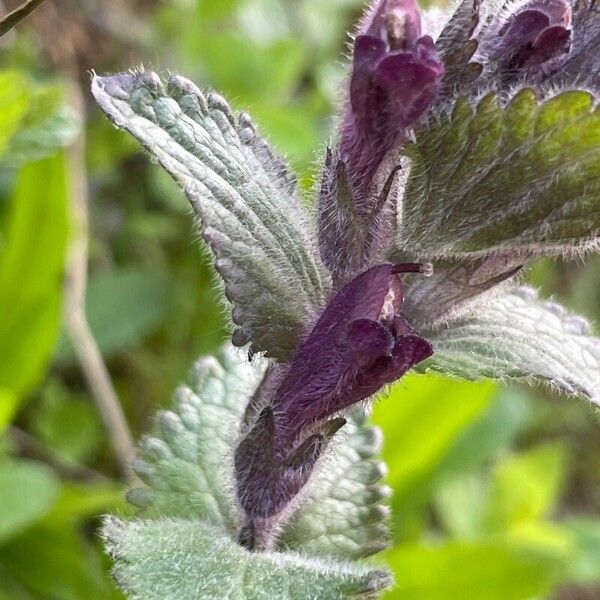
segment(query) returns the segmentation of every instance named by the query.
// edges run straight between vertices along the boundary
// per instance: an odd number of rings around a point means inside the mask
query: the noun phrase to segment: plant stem
[[[83,126],[81,132],[68,151],[70,182],[71,219],[73,230],[68,259],[65,289],[65,320],[68,333],[91,394],[101,415],[122,473],[125,479],[130,481],[133,476],[130,466],[135,454],[134,442],[117,395],[111,381],[110,376],[88,322],[85,310],[85,295],[87,279],[89,234],[88,221],[89,194],[85,163],[85,133]],[[83,97],[79,86],[73,81],[73,103],[81,118],[81,123],[85,123],[85,113]]]

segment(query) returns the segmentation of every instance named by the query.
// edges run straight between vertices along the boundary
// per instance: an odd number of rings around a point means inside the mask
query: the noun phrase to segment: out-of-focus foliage
[[[186,202],[172,182],[142,154],[127,136],[114,130],[88,97],[89,69],[116,72],[142,62],[158,72],[178,72],[223,94],[237,108],[248,111],[278,151],[285,152],[298,172],[307,203],[315,171],[314,149],[323,147],[341,91],[346,30],[362,9],[359,0],[152,0],[67,3],[49,0],[4,40],[0,66],[0,431],[0,600],[79,600],[120,598],[108,574],[110,565],[97,540],[98,515],[108,512],[126,513],[116,462],[61,321],[62,290],[71,218],[72,172],[69,143],[77,131],[78,119],[70,105],[70,86],[80,83],[88,106],[84,126],[90,194],[90,270],[87,295],[88,316],[135,436],[150,430],[150,415],[166,403],[198,355],[216,352],[228,329],[215,277],[194,231]],[[376,407],[372,419],[384,429],[389,484],[392,488],[394,546],[383,557],[395,572],[397,586],[388,597],[401,599],[538,600],[584,600],[600,596],[600,439],[597,416],[585,404],[541,390],[448,381],[434,375],[403,379]],[[582,270],[577,263],[542,261],[527,276],[549,296],[554,295],[574,310],[600,320],[600,258],[591,258]],[[76,55],[75,67],[64,56],[70,46]],[[59,36],[50,24],[60,22]]]

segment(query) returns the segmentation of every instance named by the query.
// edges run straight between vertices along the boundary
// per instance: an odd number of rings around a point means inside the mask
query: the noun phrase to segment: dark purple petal
[[[533,0],[521,6],[501,24],[499,16],[484,33],[481,42],[481,52],[484,57],[497,63],[501,74],[508,78],[507,83],[522,72],[529,75],[536,74],[541,76],[557,66],[557,62],[565,59],[569,52],[571,39],[571,5],[565,0]]]
[[[594,0],[579,0],[573,3],[573,13],[570,27],[571,31],[570,49],[568,55],[550,71],[548,79],[550,83],[562,88],[575,86],[592,90],[598,95],[600,88],[600,5]]]
[[[420,30],[420,20],[418,27],[410,20],[416,18],[411,10],[404,17],[407,21],[405,26],[394,29],[393,24],[401,17],[395,17],[393,11],[380,27],[376,27],[377,19],[367,28],[367,33],[358,35],[354,44],[353,70],[350,82],[349,98],[341,124],[341,136],[340,157],[345,163],[353,195],[358,208],[367,213],[374,174],[385,156],[395,144],[408,135],[408,130],[431,105],[439,92],[440,83],[444,70],[432,40],[427,36],[416,39],[414,33]]]
[[[352,72],[336,145],[328,152],[319,195],[318,212],[319,250],[324,263],[332,272],[335,288],[345,283],[368,266],[384,260],[394,236],[396,196],[391,192],[400,160],[399,152],[416,122],[432,105],[439,94],[444,68],[431,37],[421,35],[421,17],[415,0],[380,0],[375,2],[359,29],[354,42]]]
[[[398,315],[403,299],[402,288],[399,274],[394,273],[394,264],[383,264],[367,270],[341,289],[330,301],[319,319],[291,362],[288,375],[277,392],[274,404],[278,425],[292,437],[310,425],[327,418],[339,411],[368,397],[384,385],[397,379],[418,362],[433,352],[430,344],[411,330],[410,326]]]
[[[415,0],[378,0],[372,4],[359,28],[359,34],[368,34],[377,37],[383,36],[386,29],[395,29],[395,38],[405,40],[407,44],[413,43],[421,36],[421,19],[419,9]]]

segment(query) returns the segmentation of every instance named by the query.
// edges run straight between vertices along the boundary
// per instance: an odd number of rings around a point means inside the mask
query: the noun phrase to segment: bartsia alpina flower
[[[383,0],[374,6],[360,27],[353,46],[353,66],[349,89],[349,96],[341,124],[340,158],[345,164],[357,204],[364,202],[364,198],[370,191],[370,183],[375,171],[387,153],[429,107],[438,94],[444,70],[431,37],[421,35],[421,16],[414,0]]]
[[[408,138],[413,127],[432,105],[440,91],[444,69],[431,37],[422,34],[420,13],[414,0],[380,0],[373,5],[360,26],[353,44],[352,69],[344,107],[335,142],[329,150],[324,168],[318,206],[318,232],[321,257],[326,267],[332,272],[336,286],[350,281],[352,277],[377,262],[383,262],[391,237],[394,218],[393,185],[399,149]]]
[[[401,273],[412,272],[429,274],[431,265],[386,263],[371,268],[355,278],[332,297],[290,363],[274,373],[274,385],[264,387],[263,407],[236,450],[235,461],[238,498],[247,515],[254,518],[268,519],[282,512],[306,482],[316,461],[330,438],[345,421],[334,417],[343,410],[371,396],[383,386],[398,379],[416,364],[429,357],[433,352],[431,344],[412,329],[399,313],[403,300]]]

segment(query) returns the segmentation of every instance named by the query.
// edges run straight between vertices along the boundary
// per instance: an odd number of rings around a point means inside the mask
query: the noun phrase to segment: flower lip
[[[418,7],[414,0],[383,0],[368,17],[359,31],[359,35],[364,34],[384,40],[391,50],[411,48],[421,35],[421,19]]]
[[[569,51],[571,37],[571,29],[572,9],[570,4],[564,0],[550,0],[543,2],[539,0],[532,0],[521,5],[516,11],[497,31],[496,38],[488,40],[489,46],[488,56],[510,68],[533,67],[539,67],[551,62]]]
[[[278,390],[274,402],[274,409],[286,444],[310,425],[320,422],[347,407],[369,397],[386,384],[393,382],[415,365],[434,353],[431,344],[413,330],[399,313],[404,299],[400,277],[401,273],[429,273],[431,266],[412,263],[397,265],[386,263],[371,268],[360,274],[332,297],[318,320],[290,363],[288,373]]]

